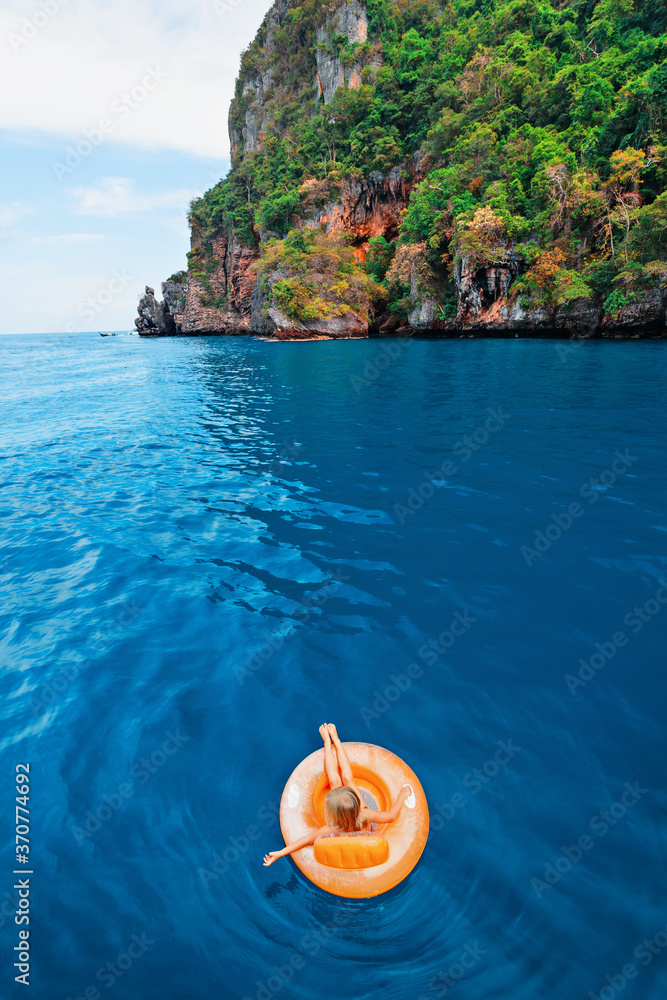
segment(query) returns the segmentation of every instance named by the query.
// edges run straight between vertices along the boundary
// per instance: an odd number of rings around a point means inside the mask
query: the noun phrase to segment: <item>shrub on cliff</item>
[[[168,281],[178,284],[187,284],[188,280],[188,272],[185,270],[181,270],[171,275]]]
[[[320,318],[329,319],[346,316],[353,312],[367,319],[373,302],[383,299],[384,291],[368,272],[348,240],[342,235],[328,235],[320,229],[307,230],[294,228],[284,240],[270,240],[256,268],[262,289],[269,305],[274,304],[290,318],[302,322]]]
[[[383,281],[395,256],[396,248],[396,241],[388,242],[384,236],[370,239],[366,259],[366,266],[368,271],[378,283]]]
[[[507,234],[505,221],[488,206],[481,206],[475,210],[473,217],[467,221],[464,215],[456,229],[452,243],[452,247],[457,258],[466,260],[470,269],[475,271],[482,267],[497,266],[508,261],[512,253],[512,244]]]
[[[429,262],[427,244],[400,244],[386,276],[385,282],[388,292],[390,310],[404,317],[415,307],[420,299],[436,297],[440,291],[438,278]]]
[[[515,293],[523,293],[532,306],[561,306],[578,299],[591,298],[592,290],[578,271],[567,267],[567,257],[560,247],[541,251],[522,281],[515,286]]]
[[[604,302],[604,309],[606,314],[616,316],[625,306],[629,305],[645,293],[655,289],[667,287],[667,262],[661,261],[652,261],[644,265],[636,262],[628,263],[613,279],[613,289]]]

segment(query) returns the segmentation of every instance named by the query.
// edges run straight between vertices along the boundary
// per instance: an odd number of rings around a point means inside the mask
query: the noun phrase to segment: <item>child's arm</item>
[[[265,866],[269,866],[278,859],[296,852],[304,848],[312,845],[317,838],[327,833],[332,832],[330,827],[326,826],[312,832],[299,840],[287,846],[280,851],[271,852],[265,855],[263,862]]]
[[[363,810],[363,819],[369,822],[381,824],[394,822],[398,818],[404,803],[408,797],[414,794],[410,786],[406,785],[401,790],[396,801],[389,810],[385,811],[366,809]]]

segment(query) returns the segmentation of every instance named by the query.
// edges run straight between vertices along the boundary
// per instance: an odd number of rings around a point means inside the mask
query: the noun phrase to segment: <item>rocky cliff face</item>
[[[365,5],[359,0],[345,0],[337,6],[323,3],[323,22],[316,32],[315,58],[312,68],[312,91],[303,95],[309,99],[329,105],[339,87],[360,88],[362,81],[362,74],[365,64],[377,68],[382,62],[379,50],[348,60],[335,42],[336,35],[346,37],[349,46],[363,46],[367,40],[368,18]],[[262,133],[268,124],[276,87],[280,88],[283,82],[277,78],[271,59],[275,50],[277,34],[293,5],[289,0],[278,0],[268,14],[263,27],[263,40],[260,57],[254,70],[240,77],[238,92],[230,108],[229,117],[230,144],[232,155],[252,153],[260,149]]]
[[[180,332],[188,334],[199,333],[241,334],[250,332],[251,299],[255,276],[252,266],[255,258],[254,249],[243,245],[226,231],[219,231],[206,242],[197,227],[192,227],[191,261],[201,250],[208,274],[203,275],[191,266],[185,303],[179,324]],[[209,245],[204,248],[204,241]]]
[[[167,281],[162,284],[163,301],[157,301],[150,287],[140,301],[136,326],[143,336],[190,334],[256,334],[281,338],[368,336],[370,323],[352,312],[346,317],[296,322],[279,309],[261,291],[254,266],[260,246],[273,233],[253,228],[254,242],[247,235],[245,244],[229,225],[207,233],[192,220],[190,265],[186,282]],[[298,82],[282,79],[275,56],[284,39],[284,26],[297,0],[276,0],[260,30],[251,59],[243,67],[228,119],[233,164],[238,165],[264,148],[266,138],[276,127],[275,110],[288,94],[311,117],[333,101],[339,88],[360,89],[366,69],[374,73],[383,65],[381,44],[369,42],[367,9],[363,0],[322,0],[321,21],[314,33],[316,44],[307,50],[310,68]],[[564,307],[526,309],[512,288],[521,270],[520,261],[504,256],[499,264],[472,270],[465,259],[457,261],[454,272],[456,315],[445,319],[442,306],[412,282],[412,305],[406,321],[389,314],[376,319],[374,329],[384,333],[412,331],[437,336],[497,336],[528,335],[594,336],[665,335],[667,292],[660,289],[639,296],[613,317],[605,316],[601,307],[584,298]],[[402,212],[407,208],[412,188],[422,180],[422,157],[417,156],[385,172],[371,171],[366,177],[350,176],[338,182],[335,193],[309,207],[305,195],[300,225],[350,236],[359,260],[365,260],[369,240],[383,235],[389,242],[397,237]],[[282,275],[278,271],[268,282],[269,292]]]
[[[260,292],[252,266],[257,248],[242,245],[234,236],[222,230],[207,238],[193,225],[191,239],[191,264],[186,285],[174,290],[169,281],[162,284],[164,302],[157,302],[151,288],[141,300],[136,325],[141,335],[204,334],[237,334],[250,333],[280,337],[335,337],[367,335],[369,326],[352,313],[348,318],[297,323],[276,308],[269,306]],[[392,169],[386,176],[377,172],[362,180],[346,181],[341,185],[338,199],[310,212],[304,225],[351,234],[363,259],[370,238],[385,234],[390,240],[397,235],[401,211],[406,207],[415,171],[413,166]],[[315,105],[330,103],[339,87],[360,88],[364,65],[380,66],[381,58],[376,50],[354,59],[344,58],[335,38],[346,37],[350,47],[363,46],[367,39],[368,18],[365,5],[359,0],[344,0],[344,3],[323,3],[323,22],[317,30],[311,77],[303,97]],[[277,42],[277,34],[295,3],[290,0],[277,0],[267,15],[261,31],[261,57],[251,71],[241,76],[229,115],[230,145],[233,159],[259,151],[280,82],[270,61]],[[192,261],[202,258],[205,274]]]
[[[613,316],[605,315],[602,306],[585,297],[561,306],[528,308],[522,304],[520,297],[512,295],[512,282],[520,273],[517,262],[484,268],[472,273],[464,260],[457,265],[454,276],[457,295],[457,312],[455,318],[441,319],[436,300],[424,296],[410,314],[409,323],[411,329],[443,336],[561,336],[587,338],[592,337],[618,338],[667,335],[667,289],[656,289],[639,296]]]
[[[328,203],[314,214],[308,225],[324,227],[327,232],[346,232],[354,235],[356,243],[365,253],[369,239],[384,236],[390,241],[397,236],[401,213],[407,206],[411,190],[418,175],[418,166],[414,164],[404,164],[394,168],[385,175],[379,172],[372,172],[366,179],[346,181],[340,190],[340,199]]]
[[[338,87],[347,87],[355,89],[361,87],[363,66],[361,59],[354,59],[351,63],[344,61],[340,52],[333,44],[333,40],[336,35],[345,35],[350,45],[363,45],[367,42],[368,19],[365,5],[357,0],[351,0],[336,11],[317,31],[316,68],[314,79],[314,86],[318,99],[322,99],[325,105],[331,104]],[[378,68],[381,64],[381,54],[375,51],[367,63]]]
[[[175,320],[175,314],[171,312],[171,307],[164,301],[160,302],[156,300],[153,288],[146,286],[144,296],[140,299],[138,307],[138,316],[135,322],[138,332],[142,335],[173,335],[178,332]],[[163,296],[170,282],[162,282]]]
[[[284,22],[292,5],[291,0],[277,0],[264,19],[264,44],[262,48],[262,58],[256,72],[247,75],[241,74],[237,86],[237,94],[230,107],[228,123],[232,159],[241,151],[249,153],[259,150],[259,138],[268,121],[268,113],[274,81],[274,70],[270,63],[270,58],[276,34]]]

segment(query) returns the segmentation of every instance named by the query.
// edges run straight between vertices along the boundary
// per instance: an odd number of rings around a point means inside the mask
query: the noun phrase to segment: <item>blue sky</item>
[[[159,290],[160,282],[183,267],[189,243],[186,217],[189,201],[223,177],[229,166],[227,115],[242,50],[252,39],[271,3],[267,0],[194,0],[187,5],[170,0],[4,0],[0,17],[0,86],[5,96],[0,111],[0,257],[5,287],[0,333],[124,330],[133,328],[137,300],[147,283]]]

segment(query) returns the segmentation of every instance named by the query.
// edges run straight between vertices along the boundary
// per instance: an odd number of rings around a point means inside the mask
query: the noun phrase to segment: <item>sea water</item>
[[[667,990],[665,730],[667,349],[660,341],[400,340],[273,343],[244,338],[148,340],[75,335],[4,337],[0,340],[2,586],[0,995],[45,1000],[184,1000],[300,998],[515,1000],[664,1000]],[[266,869],[261,856],[282,846],[276,806],[292,768],[321,744],[318,726],[335,721],[343,740],[372,742],[393,750],[418,773],[431,809],[431,832],[420,864],[399,887],[376,899],[348,901],[319,891],[287,858]],[[15,837],[16,766],[30,766],[29,870],[18,858]],[[14,981],[29,943],[29,990]]]

